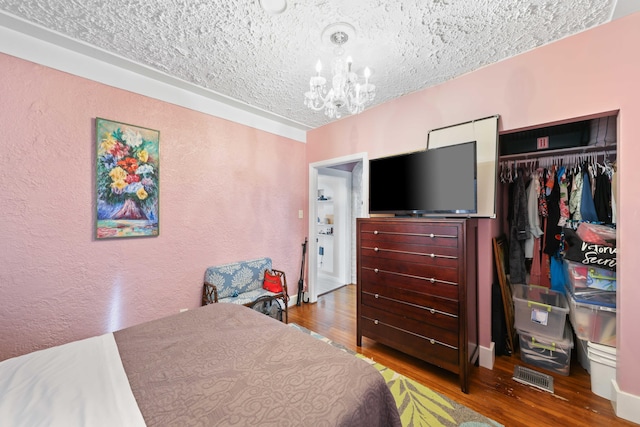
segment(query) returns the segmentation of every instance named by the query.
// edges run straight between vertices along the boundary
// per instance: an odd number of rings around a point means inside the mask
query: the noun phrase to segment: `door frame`
[[[315,237],[316,221],[317,215],[316,202],[318,186],[318,170],[324,168],[329,168],[356,162],[362,162],[362,198],[363,206],[368,207],[369,199],[368,182],[369,184],[369,165],[367,152],[362,152],[337,158],[311,163],[309,165],[309,182],[308,235],[308,252],[309,256],[308,269],[308,279],[307,296],[311,304],[317,302],[317,255],[318,247]],[[350,272],[351,262],[349,261],[347,265]],[[369,213],[367,208],[363,215]],[[344,256],[348,256],[350,260],[350,252]],[[351,230],[348,235],[353,235]],[[350,218],[348,223],[351,224]]]

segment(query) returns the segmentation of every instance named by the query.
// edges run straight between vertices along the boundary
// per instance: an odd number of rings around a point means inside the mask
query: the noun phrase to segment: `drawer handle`
[[[430,278],[429,280],[432,284],[435,283],[435,278]]]
[[[375,235],[379,234],[378,230],[376,230],[372,233]]]
[[[431,344],[435,344],[435,340],[434,339],[430,339],[429,341]]]
[[[376,318],[374,321],[375,326],[376,325],[380,324],[379,323],[379,322]]]
[[[377,248],[376,246],[374,249],[375,252],[378,252],[379,250],[378,246]]]
[[[432,308],[429,310],[431,314],[435,314],[435,309]]]
[[[379,298],[379,294],[376,293],[374,296],[374,298],[378,299]]]
[[[379,269],[375,268],[374,271],[376,273],[380,272],[379,271]]]
[[[433,253],[432,252],[429,256],[432,258],[435,258],[435,254]]]
[[[429,236],[429,237],[434,238],[435,236],[432,232]]]

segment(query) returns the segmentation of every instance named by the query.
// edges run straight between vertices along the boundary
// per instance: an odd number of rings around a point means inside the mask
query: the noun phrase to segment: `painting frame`
[[[96,179],[95,183],[96,207],[95,237],[97,240],[118,238],[151,237],[159,236],[159,215],[160,131],[132,124],[96,117],[95,121],[96,149]]]

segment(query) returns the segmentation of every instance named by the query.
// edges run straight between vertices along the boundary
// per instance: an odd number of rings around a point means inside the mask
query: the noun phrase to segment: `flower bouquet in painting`
[[[96,123],[97,145],[97,213],[96,238],[105,238],[147,236],[157,236],[159,232],[158,222],[159,168],[159,132],[153,130],[97,118]]]

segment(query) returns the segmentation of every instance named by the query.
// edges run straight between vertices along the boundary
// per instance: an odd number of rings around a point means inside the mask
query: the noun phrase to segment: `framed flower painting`
[[[100,118],[96,118],[97,165],[96,170],[97,212],[96,239],[128,237],[159,236],[159,131]]]

